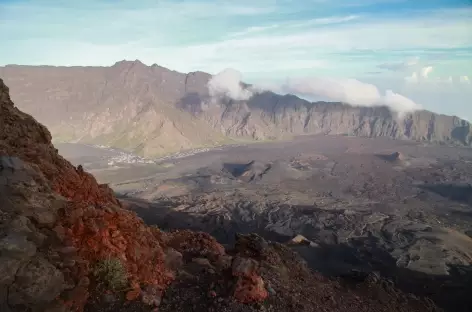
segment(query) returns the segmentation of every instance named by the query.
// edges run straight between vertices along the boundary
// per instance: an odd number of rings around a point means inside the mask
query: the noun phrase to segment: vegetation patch
[[[116,258],[110,258],[103,260],[99,261],[94,267],[93,274],[97,282],[99,287],[104,287],[104,288],[116,291],[123,290],[127,287],[128,282],[127,277],[126,270],[120,260]]]

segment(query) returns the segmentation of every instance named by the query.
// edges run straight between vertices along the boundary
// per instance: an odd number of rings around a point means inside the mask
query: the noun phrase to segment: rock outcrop
[[[52,144],[50,132],[30,116],[18,110],[10,99],[8,89],[0,79],[0,273],[0,311],[144,311],[150,311],[158,306],[160,311],[193,311],[256,311],[262,308],[273,311],[421,311],[435,310],[434,306],[420,299],[410,297],[392,288],[386,288],[369,280],[354,289],[343,289],[338,282],[329,280],[311,272],[300,258],[283,245],[268,242],[256,235],[239,236],[234,250],[226,250],[208,234],[189,231],[164,232],[146,225],[133,213],[124,209],[107,186],[98,184],[94,178],[80,167],[76,168],[60,156]]]
[[[77,142],[106,145],[126,149],[145,156],[153,156],[188,149],[224,144],[244,140],[269,140],[305,134],[324,134],[375,137],[386,137],[465,146],[472,146],[472,129],[469,123],[456,117],[440,115],[427,111],[418,111],[400,118],[385,107],[354,107],[340,103],[310,102],[291,95],[280,95],[270,92],[256,94],[247,101],[234,101],[227,99],[210,99],[207,85],[211,75],[200,72],[183,74],[155,65],[147,66],[138,61],[121,61],[110,67],[77,67],[21,66],[11,65],[0,68],[0,75],[11,87],[14,100],[21,109],[31,114],[50,129],[56,142]]]

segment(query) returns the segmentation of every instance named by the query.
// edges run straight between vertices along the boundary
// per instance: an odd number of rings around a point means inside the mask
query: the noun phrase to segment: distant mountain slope
[[[379,136],[426,141],[447,144],[472,145],[472,130],[469,123],[456,117],[439,115],[426,111],[419,111],[400,120],[385,107],[354,107],[339,103],[309,102],[292,95],[284,96],[269,92],[260,93],[245,101],[235,101],[228,99],[216,101],[210,100],[207,84],[212,75],[201,72],[184,74],[155,65],[147,66],[138,61],[121,61],[110,67],[75,67],[23,66],[11,65],[0,68],[0,75],[11,87],[12,97],[20,108],[34,116],[51,130],[55,142],[76,142],[102,144],[127,149],[148,157],[193,148],[229,143],[235,140],[265,140],[305,134],[338,134],[375,137]]]

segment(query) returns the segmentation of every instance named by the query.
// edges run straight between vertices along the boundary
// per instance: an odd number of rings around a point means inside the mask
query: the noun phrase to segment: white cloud
[[[364,49],[403,49],[426,48],[448,48],[462,46],[467,43],[472,43],[472,40],[465,37],[470,25],[465,22],[444,21],[435,28],[423,28],[421,23],[431,23],[437,19],[419,21],[409,20],[405,21],[373,20],[357,25],[344,25],[334,28],[307,29],[289,34],[277,34],[262,36],[253,36],[236,40],[227,40],[217,43],[212,47],[224,50],[239,50],[255,48],[264,50],[268,49],[288,47],[316,48],[341,50]]]
[[[419,82],[418,75],[416,72],[414,72],[409,76],[405,77],[404,80],[408,83],[417,83]]]
[[[423,67],[420,72],[421,77],[425,78],[426,79],[427,79],[429,74],[433,71],[433,67],[431,66],[426,66],[428,67]]]
[[[218,2],[210,1],[185,1],[163,0],[158,1],[152,0],[141,0],[139,4],[129,0],[123,0],[115,3],[102,1],[84,0],[79,2],[73,3],[69,1],[49,1],[35,0],[34,3],[17,3],[13,2],[4,6],[8,13],[17,12],[22,12],[35,15],[40,14],[48,15],[52,10],[56,13],[62,13],[76,15],[78,9],[84,16],[102,14],[108,12],[112,14],[125,15],[129,18],[133,18],[140,17],[146,19],[152,16],[167,17],[171,18],[175,17],[179,18],[186,17],[190,19],[210,17],[251,16],[265,15],[273,12],[278,9],[276,5],[268,3],[255,4],[248,1],[240,1],[236,4],[231,1],[222,1]],[[104,15],[108,17],[108,13]]]
[[[382,97],[380,103],[384,104],[394,111],[401,113],[413,111],[421,109],[421,106],[416,103],[412,100],[402,95],[396,93],[391,90],[387,90],[385,96]]]
[[[360,18],[360,16],[354,15],[350,15],[346,16],[336,16],[321,18],[314,19],[301,22],[287,21],[280,24],[276,24],[259,26],[253,26],[246,28],[241,31],[235,32],[228,34],[228,38],[236,37],[240,37],[244,36],[251,35],[273,29],[282,28],[289,28],[306,27],[320,25],[327,25],[343,23],[355,20]]]
[[[406,66],[413,66],[417,64],[418,64],[419,58],[420,57],[414,57],[409,59],[405,62]]]
[[[306,78],[304,79],[288,79],[287,82],[281,85],[280,91],[286,93],[291,93],[309,97],[324,97],[333,100],[348,103],[354,105],[364,105],[371,106],[377,101],[380,96],[378,90],[374,85],[366,84],[354,79],[315,78]]]
[[[470,84],[470,80],[468,76],[462,76],[459,78],[461,83],[468,84]]]
[[[399,62],[383,63],[377,66],[379,68],[395,71],[405,70],[418,64],[419,60],[419,57],[412,57],[414,58],[409,58],[403,61]]]
[[[209,93],[211,97],[221,97],[225,96],[230,98],[234,100],[247,100],[253,95],[252,91],[242,86],[242,74],[236,70],[228,68],[213,76],[208,83],[208,87]]]
[[[431,82],[433,84],[441,84],[450,85],[454,84],[455,79],[451,76],[450,76],[446,78],[440,77],[436,77],[436,78],[429,81],[427,82]]]
[[[283,94],[294,94],[311,100],[320,98],[334,101],[338,101],[356,106],[387,106],[393,111],[400,113],[408,112],[420,109],[422,107],[408,98],[388,89],[383,96],[376,86],[353,79],[316,78],[294,79],[287,79],[286,83],[278,84],[261,84],[248,88],[244,88],[242,84],[242,75],[239,71],[232,69],[225,69],[211,78],[208,84],[209,93],[212,98],[217,98],[225,96],[235,100],[247,100],[252,97],[255,93],[267,90]]]
[[[452,84],[453,82],[453,78],[454,77],[450,76],[446,78],[440,77],[433,77],[435,78],[430,77],[431,72],[434,70],[433,66],[426,66],[417,71],[418,72],[413,72],[411,75],[404,78],[404,81],[411,84],[420,84],[418,83],[427,84],[442,84],[440,83]]]
[[[343,23],[355,20],[360,18],[360,16],[356,15],[349,15],[347,16],[334,16],[309,20],[308,21],[291,23],[286,26],[291,27],[304,27],[318,25],[326,25]]]
[[[388,89],[383,96],[376,86],[353,79],[316,78],[306,78],[304,79],[288,79],[284,84],[268,86],[265,87],[277,93],[286,93],[295,94],[310,99],[322,99],[334,101],[338,101],[356,106],[388,106],[392,111],[403,113],[421,109],[421,106],[410,99]]]
[[[404,81],[409,84],[414,84],[421,85],[429,87],[437,87],[441,85],[454,85],[458,83],[465,84],[470,84],[470,80],[468,76],[462,75],[464,76],[460,76],[436,77],[432,78],[428,75],[432,72],[433,68],[432,66],[422,68],[419,72],[413,72],[411,75],[404,78]]]
[[[381,53],[391,50],[410,50],[414,49],[425,50],[432,48],[448,48],[461,47],[465,44],[472,44],[472,38],[468,35],[470,27],[467,23],[452,19],[439,23],[435,23],[434,27],[423,27],[421,23],[429,23],[437,20],[425,18],[424,20],[386,21],[367,20],[354,25],[346,24],[337,25],[333,27],[320,27],[315,29],[278,27],[267,32],[256,31],[243,36],[231,37],[223,36],[224,40],[190,45],[186,46],[179,45],[162,45],[151,55],[167,62],[163,64],[181,71],[200,69],[214,71],[224,67],[237,68],[245,73],[257,71],[262,72],[274,72],[273,68],[281,66],[290,67],[294,58],[290,58],[283,54],[288,54],[292,51],[305,51],[304,58],[314,60],[322,58],[333,59],[340,53],[348,53],[354,51],[370,51],[375,50]],[[404,65],[414,66],[416,59],[406,60]],[[267,62],[273,63],[269,66],[260,66]],[[341,71],[340,65],[333,65]],[[355,76],[351,71],[346,75]],[[304,69],[293,67],[293,70]]]
[[[277,28],[280,26],[277,24],[272,24],[274,25],[262,26],[257,26],[249,27],[239,32],[230,33],[228,36],[229,37],[239,37],[264,31]]]

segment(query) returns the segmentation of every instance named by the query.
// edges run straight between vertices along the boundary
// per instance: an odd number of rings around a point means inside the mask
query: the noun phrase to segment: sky
[[[165,0],[161,1],[95,0],[70,1],[34,0],[0,0],[0,64],[109,66],[120,60],[139,60],[148,65],[156,64],[182,72],[201,70],[232,80],[237,79],[282,93],[294,93],[311,100],[323,99],[348,102],[358,105],[384,104],[402,110],[423,108],[472,120],[472,0],[261,0],[255,1]]]

